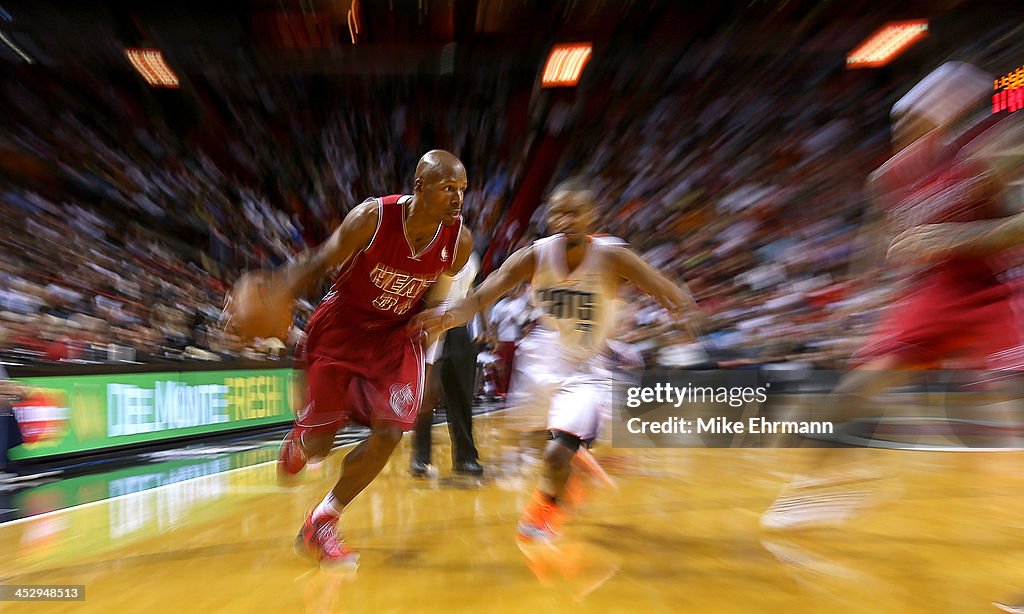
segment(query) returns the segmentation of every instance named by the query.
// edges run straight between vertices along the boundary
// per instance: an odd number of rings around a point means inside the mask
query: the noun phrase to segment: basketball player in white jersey
[[[593,193],[578,180],[567,180],[553,191],[546,216],[549,229],[555,233],[519,250],[469,296],[450,309],[421,314],[415,323],[432,335],[463,324],[475,314],[495,302],[522,282],[531,283],[535,303],[544,311],[539,328],[520,347],[523,352],[517,357],[518,389],[513,398],[522,403],[539,403],[547,407],[549,441],[544,451],[542,481],[517,526],[520,539],[547,541],[557,536],[564,512],[562,501],[572,462],[581,445],[589,446],[598,434],[602,411],[611,404],[611,374],[603,367],[601,355],[615,319],[613,304],[623,281],[630,281],[678,318],[689,308],[695,316],[698,310],[690,295],[646,263],[620,239],[591,235],[596,218]]]

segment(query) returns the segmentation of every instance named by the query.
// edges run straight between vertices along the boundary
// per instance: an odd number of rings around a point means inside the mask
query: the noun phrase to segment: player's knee
[[[554,476],[558,476],[566,474],[570,471],[571,466],[569,460],[562,457],[561,455],[545,455],[544,462],[544,468],[547,475]]]
[[[546,466],[549,471],[563,471],[568,470],[572,458],[579,446],[564,445],[566,444],[556,439],[550,441],[544,452],[543,459]]]
[[[396,447],[401,440],[403,435],[403,428],[393,425],[387,425],[385,426],[375,426],[372,431],[370,438],[370,446],[379,452],[387,451],[388,453]]]

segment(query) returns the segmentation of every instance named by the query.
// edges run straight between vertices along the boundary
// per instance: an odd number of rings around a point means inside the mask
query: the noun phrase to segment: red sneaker
[[[307,465],[307,458],[298,441],[293,428],[286,436],[282,442],[277,465],[278,476],[280,481],[287,482],[296,476]]]
[[[295,540],[295,549],[298,554],[311,557],[318,562],[321,569],[335,569],[356,568],[359,557],[358,553],[345,546],[343,540],[338,537],[336,530],[337,518],[326,518],[314,520],[311,514],[307,519]]]

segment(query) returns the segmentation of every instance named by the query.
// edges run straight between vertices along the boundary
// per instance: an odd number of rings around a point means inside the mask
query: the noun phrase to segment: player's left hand
[[[702,312],[693,312],[687,314],[681,321],[688,334],[693,342],[699,342],[702,336],[702,332],[706,326],[706,318]]]
[[[666,284],[656,289],[651,295],[662,307],[668,311],[672,320],[681,324],[695,341],[700,338],[701,331],[704,327],[704,315],[698,304],[688,295],[672,284]]]
[[[441,307],[426,310],[413,317],[407,325],[407,331],[412,335],[419,335],[424,338],[435,339],[446,331],[464,324],[470,319],[459,312],[458,308],[446,311]]]
[[[961,223],[940,223],[917,226],[901,233],[892,242],[887,253],[887,259],[921,263],[929,263],[946,257],[957,250],[962,242],[962,236],[966,225]]]

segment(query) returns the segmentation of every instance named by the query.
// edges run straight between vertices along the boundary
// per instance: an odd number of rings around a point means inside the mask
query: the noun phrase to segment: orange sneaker
[[[559,537],[564,512],[562,508],[548,496],[538,490],[534,494],[524,511],[523,515],[517,526],[517,533],[520,539],[531,541],[551,541]]]
[[[573,511],[577,511],[591,497],[592,489],[579,476],[577,471],[573,471],[566,483],[559,498],[566,508]]]
[[[618,489],[616,482],[605,472],[601,465],[586,448],[581,447],[571,461],[572,471],[559,498],[569,510],[577,510],[592,496],[596,488],[610,488],[614,490]]]

